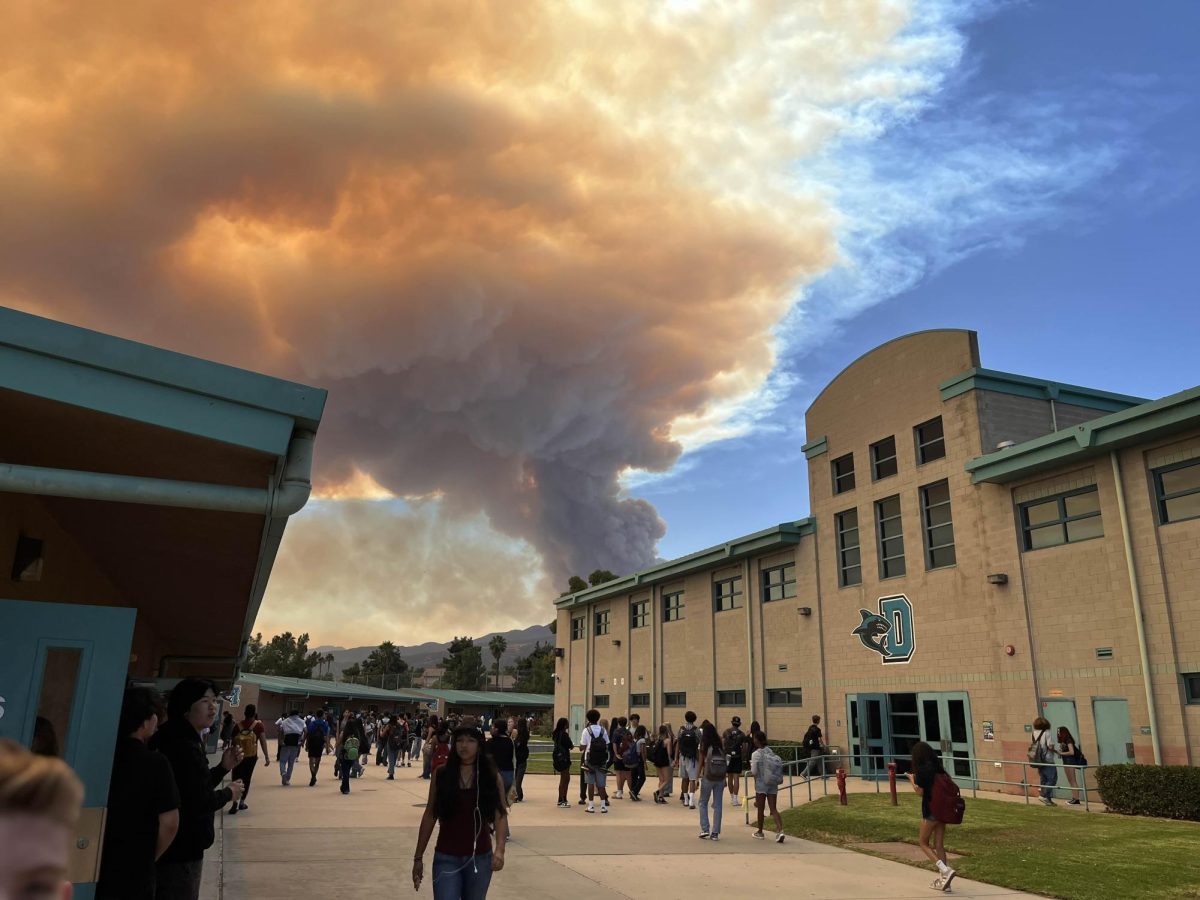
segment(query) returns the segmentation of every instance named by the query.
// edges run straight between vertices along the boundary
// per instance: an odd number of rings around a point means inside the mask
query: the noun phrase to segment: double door
[[[911,694],[853,694],[847,696],[850,744],[849,751],[851,772],[864,778],[887,778],[887,762],[895,761],[900,772],[906,771],[915,737],[929,744],[940,754],[947,772],[963,787],[973,787],[975,778],[974,749],[968,695],[963,691]]]
[[[961,787],[973,787],[976,778],[969,701],[968,695],[964,692],[937,692],[917,695],[917,703],[922,740],[929,744],[940,754],[944,768]]]

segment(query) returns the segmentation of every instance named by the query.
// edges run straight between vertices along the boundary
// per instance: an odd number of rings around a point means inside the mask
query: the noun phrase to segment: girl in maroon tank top
[[[414,887],[418,889],[424,877],[423,857],[436,823],[440,826],[433,860],[433,888],[435,900],[475,900],[486,896],[492,873],[503,869],[507,824],[503,782],[490,755],[483,753],[483,736],[477,727],[462,726],[453,732],[450,759],[432,776],[426,809],[421,821],[413,869]]]

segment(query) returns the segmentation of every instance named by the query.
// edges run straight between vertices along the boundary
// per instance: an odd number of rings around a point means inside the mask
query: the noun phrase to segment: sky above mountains
[[[621,573],[806,514],[803,409],[824,383],[858,354],[900,333],[942,326],[978,328],[985,365],[1153,397],[1196,384],[1193,346],[1200,327],[1192,249],[1197,218],[1197,60],[1192,47],[1200,6],[1179,0],[1130,16],[1127,5],[993,2],[671,3],[608,3],[204,4],[16,5],[0,38],[0,304],[328,388],[331,395],[318,443],[316,499],[291,522],[257,627],[310,632],[314,643],[418,642],[546,622],[567,575],[604,567]]]

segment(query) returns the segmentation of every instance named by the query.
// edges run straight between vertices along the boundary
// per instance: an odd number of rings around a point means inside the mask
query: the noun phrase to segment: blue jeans
[[[388,748],[388,777],[390,778],[394,777],[394,770],[401,753],[401,751],[397,749]]]
[[[723,806],[723,798],[726,785],[725,780],[713,781],[702,777],[700,781],[701,785],[700,802],[700,821],[701,831],[712,834],[719,834],[721,829]],[[711,797],[714,808],[714,813],[711,830],[710,825],[708,806]]]
[[[492,874],[492,853],[474,856],[455,856],[436,851],[433,858],[433,893],[435,900],[482,900],[486,897]]]
[[[282,781],[286,784],[291,780],[294,764],[298,757],[300,752],[300,746],[284,746],[279,749],[277,759],[279,766]]]
[[[347,795],[350,791],[349,782],[352,772],[356,765],[356,762],[348,761],[343,756],[340,761],[341,792]]]
[[[1054,788],[1057,784],[1057,767],[1043,765],[1038,767],[1039,778],[1041,786],[1040,793],[1041,797],[1049,799],[1053,797]]]

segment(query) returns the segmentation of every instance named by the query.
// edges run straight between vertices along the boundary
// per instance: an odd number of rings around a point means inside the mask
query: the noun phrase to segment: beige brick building
[[[1200,628],[1187,624],[1200,621],[1200,388],[1152,401],[981,368],[975,333],[943,329],[896,338],[853,362],[824,389],[806,413],[810,515],[558,600],[556,711],[579,729],[585,709],[595,706],[606,716],[640,712],[643,722],[679,724],[687,708],[724,726],[732,715],[759,721],[774,739],[799,739],[813,714],[821,714],[828,742],[848,752],[851,770],[869,773],[923,738],[957,759],[956,777],[992,778],[966,759],[1023,760],[1030,723],[1039,714],[1072,729],[1092,764],[1125,761],[1200,764]]]

